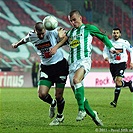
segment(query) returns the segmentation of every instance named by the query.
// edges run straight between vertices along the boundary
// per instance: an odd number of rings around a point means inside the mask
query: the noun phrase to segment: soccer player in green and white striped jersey
[[[83,80],[90,70],[91,68],[91,64],[92,42],[93,36],[94,36],[101,40],[108,48],[112,53],[115,52],[117,52],[112,45],[109,40],[107,36],[101,32],[100,31],[96,26],[88,24],[83,24],[82,19],[82,17],[79,11],[78,10],[74,10],[70,12],[68,18],[70,22],[73,27],[67,34],[61,42],[57,44],[54,48],[51,49],[51,54],[54,54],[59,47],[60,47],[67,41],[70,47],[70,51],[69,58],[68,63],[69,61],[69,75],[70,83],[75,95],[76,100],[77,98],[78,108],[78,115],[76,118],[77,121],[79,121],[83,120],[86,115],[86,113],[92,118],[96,125],[100,126],[104,126],[103,125],[102,121],[98,118],[97,112],[92,110],[87,100],[84,95],[84,89]]]

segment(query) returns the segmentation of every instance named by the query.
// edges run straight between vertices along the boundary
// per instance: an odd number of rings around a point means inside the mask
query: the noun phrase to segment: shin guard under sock
[[[57,108],[58,114],[62,114],[64,109],[65,103],[64,97],[60,102],[57,98],[56,101],[57,99]]]
[[[121,88],[116,88],[114,92],[114,102],[118,103],[117,102],[121,91]]]
[[[80,112],[81,110],[85,110],[84,107],[84,88],[81,83],[79,83],[75,85],[75,97],[77,100],[77,101],[79,108]]]
[[[50,94],[48,94],[44,97],[39,97],[40,99],[47,103],[51,104],[53,100]]]
[[[95,118],[95,115],[89,104],[87,99],[85,99],[84,104],[85,109],[86,113],[92,118]]]

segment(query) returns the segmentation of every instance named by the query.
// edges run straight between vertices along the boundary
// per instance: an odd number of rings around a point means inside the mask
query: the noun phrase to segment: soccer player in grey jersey
[[[111,106],[116,107],[117,105],[118,100],[120,92],[121,92],[121,87],[126,87],[127,85],[132,93],[133,91],[132,82],[131,80],[128,82],[124,80],[123,81],[124,73],[126,68],[126,64],[128,59],[127,51],[129,51],[131,60],[130,65],[131,70],[133,67],[133,48],[128,41],[121,38],[121,30],[118,28],[114,28],[112,31],[112,39],[110,40],[113,45],[115,48],[116,49],[121,53],[118,54],[110,53],[106,46],[104,48],[103,52],[103,56],[105,60],[105,61],[109,61],[110,65],[110,71],[112,75],[113,79],[115,83],[115,88],[116,86],[114,93],[114,99],[111,103],[110,102]]]
[[[73,27],[67,34],[67,36],[59,43],[53,48],[51,50],[51,54],[54,54],[59,47],[61,46],[67,41],[70,47],[69,61],[69,73],[70,83],[73,89],[75,96],[76,100],[77,98],[78,108],[78,115],[76,118],[77,121],[79,121],[83,120],[86,115],[86,113],[92,118],[96,125],[101,126],[103,125],[102,121],[98,118],[98,116],[97,112],[92,110],[87,100],[84,95],[84,89],[83,80],[90,70],[91,68],[91,62],[92,44],[91,45],[93,36],[97,37],[98,38],[103,42],[105,43],[105,44],[112,53],[115,52],[117,52],[112,45],[109,40],[107,36],[101,32],[100,31],[96,26],[88,24],[87,25],[83,24],[82,19],[82,17],[79,11],[78,10],[74,10],[70,12],[68,18],[70,22]]]
[[[55,114],[56,104],[57,106],[57,111],[58,113],[54,120],[49,124],[51,125],[59,125],[62,121],[63,123],[64,117],[63,113],[65,102],[63,95],[64,89],[67,78],[68,72],[68,63],[64,57],[62,52],[61,49],[58,49],[57,53],[55,55],[51,55],[49,51],[50,51],[50,49],[58,43],[60,39],[62,39],[65,34],[66,34],[64,30],[60,28],[59,30],[57,27],[57,29],[50,31],[46,30],[43,25],[42,22],[39,22],[35,24],[35,29],[29,32],[30,33],[18,42],[13,44],[12,43],[13,48],[17,48],[19,46],[28,42],[31,42],[34,46],[38,55],[40,56],[41,64],[40,77],[38,85],[38,94],[40,99],[47,103],[51,105],[49,111],[49,117],[52,118],[53,118]],[[53,99],[49,93],[49,91],[51,87],[55,82],[55,98],[56,100]]]

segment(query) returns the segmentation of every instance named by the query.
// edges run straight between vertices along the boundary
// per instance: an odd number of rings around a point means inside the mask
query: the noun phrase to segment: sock
[[[64,109],[65,103],[64,97],[60,102],[57,98],[56,101],[57,99],[57,107],[58,115],[62,115]]]
[[[85,99],[84,104],[85,109],[86,113],[92,118],[95,118],[95,115],[89,104],[87,99]]]
[[[56,106],[56,102],[53,98],[51,105],[51,107],[55,107]]]
[[[79,107],[79,111],[83,111],[82,110],[84,111],[85,110],[84,105],[84,88],[81,83],[79,83],[75,85],[75,97],[77,100],[78,105]]]
[[[59,118],[62,118],[63,114],[57,114],[58,119]]]
[[[122,83],[123,88],[124,87],[129,86],[129,82],[127,82],[123,80]]]
[[[122,88],[116,88],[114,92],[114,102],[116,102],[117,103],[121,89]]]
[[[44,97],[39,97],[40,99],[49,104],[51,104],[53,100],[50,94],[48,94]]]

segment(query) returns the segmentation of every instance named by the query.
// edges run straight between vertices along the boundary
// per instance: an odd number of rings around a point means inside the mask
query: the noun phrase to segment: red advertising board
[[[84,82],[84,86],[87,87],[115,87],[115,84],[114,83],[111,75],[110,72],[91,72],[85,77]],[[133,72],[125,72],[124,76],[125,74],[124,80],[127,81],[132,80],[133,82]],[[67,81],[66,87],[69,87],[70,86],[69,79]]]
[[[32,84],[31,73],[29,72],[0,72],[0,86],[1,88],[10,87],[33,87]],[[85,87],[113,87],[115,86],[111,75],[109,72],[91,72],[85,77],[84,82]],[[123,78],[127,81],[132,80],[133,82],[133,73],[131,72],[126,72],[125,74],[125,78]],[[70,87],[69,78],[69,76],[66,83],[66,87]]]
[[[0,72],[0,86],[1,88],[10,87],[32,87],[31,73],[29,72]]]

